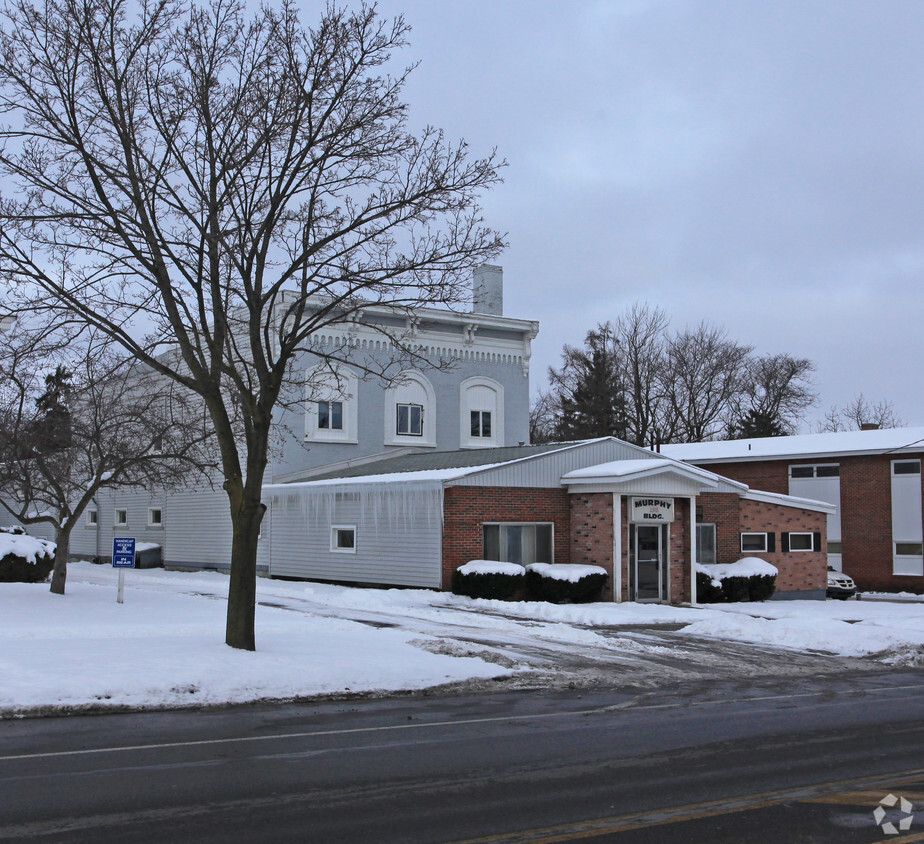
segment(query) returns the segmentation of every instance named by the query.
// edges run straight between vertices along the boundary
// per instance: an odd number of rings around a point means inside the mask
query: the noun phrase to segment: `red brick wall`
[[[820,590],[826,587],[827,554],[826,537],[827,516],[823,513],[757,501],[741,499],[740,531],[745,532],[776,532],[776,549],[775,553],[747,554],[764,559],[779,569],[776,584],[777,590],[783,592]],[[820,532],[822,536],[822,547],[820,551],[802,552],[782,552],[780,532]]]
[[[675,498],[675,521],[670,525],[669,554],[670,595],[672,603],[689,601],[691,597],[690,580],[690,508],[688,499]]]
[[[571,521],[571,562],[577,564],[596,565],[605,568],[609,575],[609,580],[603,596],[603,600],[613,600],[613,548],[614,540],[613,517],[613,493],[584,493],[570,495]]]
[[[747,484],[752,489],[783,494],[788,494],[788,468],[791,463],[812,461],[790,461],[768,461],[736,462],[717,464],[702,464],[703,468],[727,478]]]
[[[570,510],[567,490],[560,489],[531,489],[527,488],[454,486],[444,489],[444,520],[442,542],[442,589],[450,589],[452,572],[471,560],[481,559],[483,555],[482,523],[487,522],[554,522],[554,554],[556,563],[569,563],[571,559],[571,537]]]
[[[798,464],[838,463],[840,467],[841,522],[843,570],[855,579],[859,590],[871,590],[924,592],[924,577],[893,575],[891,510],[891,460],[900,458],[923,459],[924,453],[898,455],[852,456],[703,465],[709,470],[748,484],[751,488],[788,494],[788,466]]]
[[[778,567],[777,591],[807,591],[823,589],[826,584],[826,514],[802,509],[740,498],[737,494],[721,493],[704,493],[697,500],[703,511],[701,522],[716,524],[716,562],[722,564],[732,563],[745,556],[740,549],[740,532],[766,532],[775,534],[775,553],[747,553],[764,560]],[[782,553],[781,532],[822,532],[822,551]]]

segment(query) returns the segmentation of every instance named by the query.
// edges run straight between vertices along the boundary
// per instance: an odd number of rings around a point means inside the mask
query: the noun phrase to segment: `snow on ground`
[[[916,662],[924,648],[924,604],[871,601],[788,601],[696,607],[605,603],[557,606],[539,602],[486,601],[424,590],[366,589],[259,579],[255,654],[228,648],[223,642],[228,578],[223,574],[167,572],[159,569],[126,571],[125,604],[116,603],[117,571],[105,565],[70,564],[66,596],[51,595],[46,584],[0,584],[0,714],[49,707],[113,706],[150,707],[210,704],[345,693],[407,690],[533,671],[524,655],[534,644],[565,659],[576,651],[670,654],[671,641],[660,639],[656,645],[614,634],[613,628],[628,625],[683,624],[682,634],[842,655],[874,654],[885,662]]]

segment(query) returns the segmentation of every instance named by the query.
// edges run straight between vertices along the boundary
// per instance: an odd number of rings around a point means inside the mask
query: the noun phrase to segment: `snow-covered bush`
[[[762,601],[769,599],[775,591],[775,583],[778,569],[770,563],[755,557],[746,557],[732,564],[696,565],[697,601],[703,603]]]
[[[453,593],[475,598],[509,600],[521,597],[524,589],[526,571],[523,566],[512,563],[493,561],[475,560],[460,567],[452,574],[452,589]]]
[[[55,543],[22,534],[2,532],[0,536],[0,582],[22,582],[33,583],[45,581],[54,565]]]
[[[533,598],[554,603],[584,603],[599,600],[608,578],[606,571],[601,566],[583,565],[535,563],[527,566],[527,588]]]

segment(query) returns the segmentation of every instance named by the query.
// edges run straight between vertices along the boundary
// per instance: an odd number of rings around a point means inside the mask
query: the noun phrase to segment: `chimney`
[[[867,422],[865,423],[861,423],[861,431],[866,431],[879,430],[881,426],[877,423]]]
[[[503,316],[503,267],[492,265],[482,265],[474,270],[473,287],[473,313]]]

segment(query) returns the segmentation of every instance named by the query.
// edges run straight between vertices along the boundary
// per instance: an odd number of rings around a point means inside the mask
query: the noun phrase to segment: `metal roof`
[[[312,474],[306,481],[362,477],[377,475],[496,465],[573,447],[589,440],[577,442],[502,447],[496,448],[442,451],[408,454],[379,460],[350,467],[344,467],[326,473]]]

